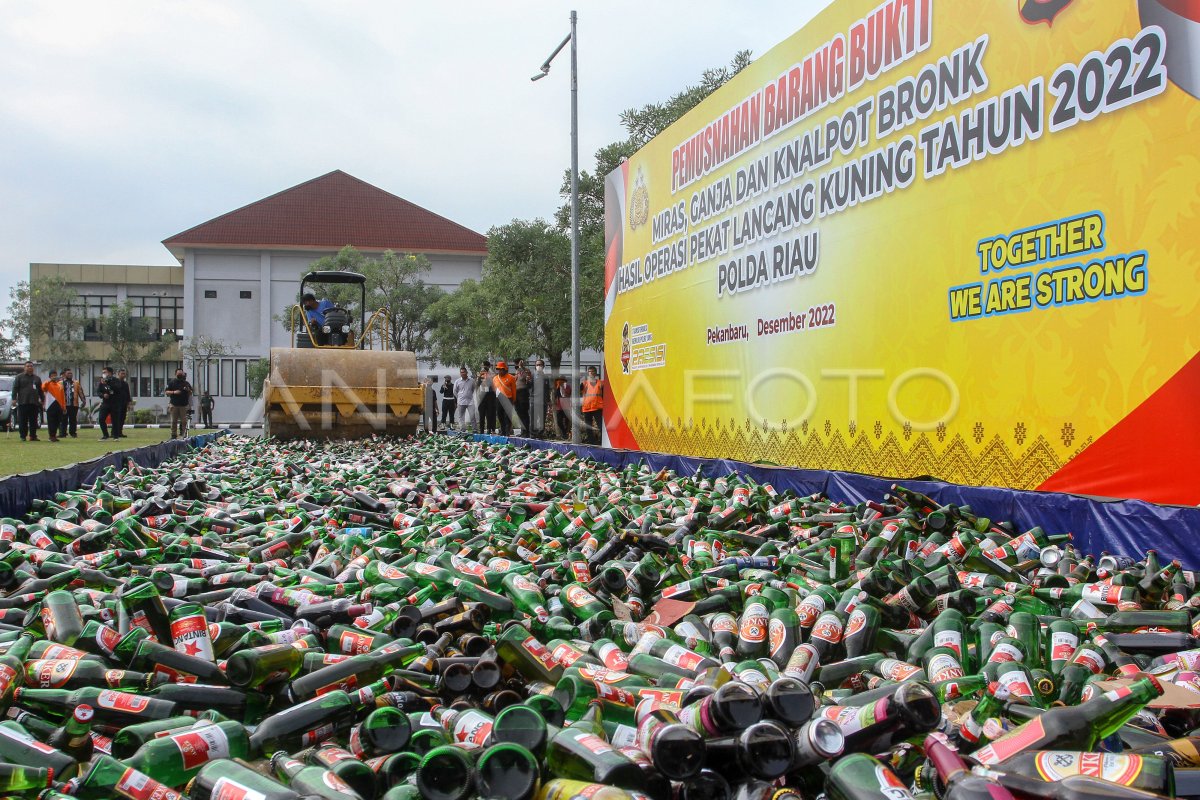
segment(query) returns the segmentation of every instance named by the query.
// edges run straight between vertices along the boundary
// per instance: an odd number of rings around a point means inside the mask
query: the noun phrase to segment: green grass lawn
[[[56,443],[49,442],[44,426],[39,432],[39,442],[22,442],[16,432],[0,433],[0,476],[37,471],[86,460],[115,451],[130,449],[164,441],[169,437],[170,429],[126,429],[127,439],[100,441],[100,431],[96,429],[79,430],[77,439],[66,438]]]

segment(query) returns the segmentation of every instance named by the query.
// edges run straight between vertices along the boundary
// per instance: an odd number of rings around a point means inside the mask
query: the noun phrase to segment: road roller
[[[263,387],[265,433],[278,439],[355,439],[377,434],[412,436],[420,424],[425,392],[418,381],[416,356],[413,352],[392,350],[387,314],[383,308],[366,317],[366,278],[362,274],[345,271],[311,271],[301,279],[300,295],[303,299],[311,285],[358,285],[361,297],[357,325],[347,308],[327,301],[322,324],[314,323],[300,304],[290,308],[291,348],[271,348],[269,374]]]

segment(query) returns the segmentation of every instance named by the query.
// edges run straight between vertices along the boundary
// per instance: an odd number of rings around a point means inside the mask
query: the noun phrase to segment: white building
[[[164,240],[164,244],[183,266],[183,301],[185,326],[188,336],[207,336],[224,341],[236,355],[211,363],[207,383],[216,400],[215,419],[221,423],[254,420],[255,402],[249,395],[245,374],[249,363],[268,356],[271,347],[290,346],[290,334],[275,317],[296,300],[301,278],[313,262],[351,245],[363,253],[424,253],[432,267],[422,280],[450,291],[469,278],[479,280],[487,249],[485,236],[340,171],[334,171],[220,216]],[[203,385],[203,376],[193,375],[193,384]]]
[[[93,402],[101,370],[109,361],[110,347],[101,339],[99,321],[113,306],[130,301],[133,316],[144,319],[149,338],[168,343],[159,361],[128,365],[130,390],[135,410],[162,408],[167,404],[164,395],[165,385],[182,363],[177,339],[183,327],[183,271],[180,267],[162,266],[30,263],[30,281],[51,277],[60,278],[76,292],[80,315],[84,320],[82,329],[69,334],[83,339],[86,361],[74,364],[54,363],[46,359],[45,343],[38,341],[31,342],[31,358],[38,362],[43,375],[51,369],[73,368]]]

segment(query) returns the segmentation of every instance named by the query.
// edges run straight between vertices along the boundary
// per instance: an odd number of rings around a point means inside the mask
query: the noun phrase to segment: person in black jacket
[[[120,369],[114,381],[114,397],[113,438],[129,438],[123,434],[123,426],[124,426],[129,406],[133,403],[127,381],[127,373],[126,369]]]
[[[96,395],[100,401],[96,412],[102,434],[100,440],[106,440],[110,438],[108,420],[111,415],[113,426],[113,439],[117,431],[116,426],[116,406],[114,398],[114,380],[111,368],[105,366],[102,370],[101,377],[96,389]]]
[[[41,377],[36,375],[32,361],[26,361],[22,373],[15,377],[11,386],[12,406],[16,413],[20,437],[21,441],[39,441],[37,434],[40,418],[43,408],[43,391]]]
[[[182,369],[176,369],[175,378],[167,383],[165,395],[169,397],[169,409],[171,424],[171,438],[183,437],[187,431],[187,416],[190,410],[190,406],[193,389],[191,385],[186,379],[186,372]]]

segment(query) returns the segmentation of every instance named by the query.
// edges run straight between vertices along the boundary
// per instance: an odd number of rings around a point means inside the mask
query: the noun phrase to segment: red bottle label
[[[229,741],[224,731],[217,725],[213,724],[175,734],[170,737],[180,751],[184,770],[189,770],[200,766],[213,760],[230,757]]]
[[[317,744],[333,736],[335,732],[335,727],[333,723],[328,723],[305,733],[301,738],[302,747],[305,747]]]
[[[973,754],[973,758],[983,765],[988,766],[999,763],[1036,744],[1043,739],[1045,735],[1041,717],[1033,719],[1009,733],[999,738]]]
[[[184,796],[133,768],[128,768],[112,788],[122,797],[132,800],[184,800]]]
[[[108,709],[137,714],[145,710],[150,704],[150,699],[127,693],[110,690],[100,691],[97,697],[97,705]]]
[[[338,639],[339,648],[343,653],[352,654],[358,654],[370,652],[374,636],[366,635],[351,631],[344,631]]]

